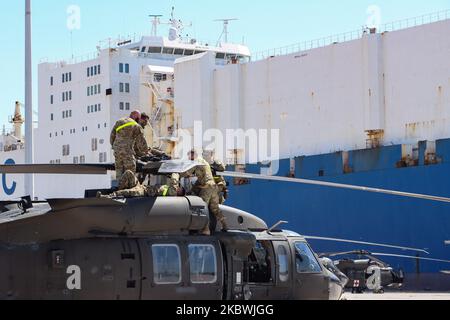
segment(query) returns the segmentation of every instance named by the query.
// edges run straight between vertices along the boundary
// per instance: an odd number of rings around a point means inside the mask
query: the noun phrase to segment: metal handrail
[[[357,30],[316,39],[302,42],[291,45],[275,48],[257,52],[252,56],[252,61],[257,61],[266,59],[274,56],[287,55],[327,46],[335,43],[339,43],[351,41],[359,39],[368,31],[368,27],[363,27],[359,30]],[[447,20],[450,18],[450,9],[448,10],[440,11],[415,17],[391,22],[384,24],[379,28],[378,32],[390,32],[437,22]]]

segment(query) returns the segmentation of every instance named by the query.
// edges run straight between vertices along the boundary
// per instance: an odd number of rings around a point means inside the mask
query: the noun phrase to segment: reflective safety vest
[[[118,133],[122,130],[128,127],[135,126],[136,126],[139,124],[135,121],[131,121],[121,126],[116,129],[116,133]]]
[[[165,185],[166,186],[162,186],[161,189],[162,195],[163,197],[167,197],[169,190],[169,186]]]

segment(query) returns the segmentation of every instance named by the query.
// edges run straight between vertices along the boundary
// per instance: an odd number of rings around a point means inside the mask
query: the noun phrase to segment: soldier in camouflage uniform
[[[211,165],[212,172],[214,177],[214,179],[218,188],[219,197],[220,201],[219,200],[220,206],[224,204],[228,197],[228,186],[226,181],[224,177],[217,174],[219,172],[226,172],[226,166],[219,160],[214,160],[214,151],[207,151],[205,150],[203,154],[204,159]]]
[[[212,162],[211,166],[214,178],[215,181],[218,188],[218,192],[220,201],[219,203],[222,205],[224,204],[228,197],[228,188],[227,183],[224,177],[222,176],[217,175],[217,172],[225,172],[226,168],[224,164],[220,161],[216,160]]]
[[[129,170],[125,172],[120,181],[120,186],[122,187],[118,191],[107,196],[103,196],[99,193],[97,197],[104,198],[116,198],[121,197],[125,198],[148,197],[157,197],[161,196],[166,197],[174,197],[178,196],[181,188],[179,182],[180,178],[179,174],[173,174],[169,177],[167,177],[167,182],[165,185],[153,186],[148,186],[140,184],[135,175],[132,171]]]
[[[214,215],[218,222],[222,223],[222,231],[227,231],[228,230],[225,218],[222,213],[219,207],[220,201],[218,188],[214,179],[211,168],[210,164],[205,160],[201,157],[197,157],[197,153],[194,151],[190,153],[191,161],[196,161],[204,165],[200,165],[186,173],[184,176],[194,176],[198,178],[197,182],[194,188],[196,195],[203,199],[203,200],[207,205],[209,209],[210,213]],[[209,225],[201,232],[205,235],[210,235],[211,231]]]
[[[149,149],[145,138],[143,129],[137,122],[140,117],[140,113],[136,111],[131,114],[130,118],[124,118],[119,120],[115,125],[111,133],[110,141],[113,148],[116,162],[116,171],[117,179],[120,180],[125,171],[129,170],[135,173],[136,171],[136,157],[142,157],[146,155]]]

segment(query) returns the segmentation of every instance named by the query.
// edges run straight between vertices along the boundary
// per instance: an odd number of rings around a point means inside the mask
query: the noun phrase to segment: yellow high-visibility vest
[[[133,121],[129,122],[121,126],[116,129],[116,133],[118,133],[122,130],[128,127],[135,126],[137,126],[138,125],[136,121]]]
[[[169,191],[169,187],[167,186],[163,186],[162,189],[163,193],[162,194],[163,197],[166,197]]]

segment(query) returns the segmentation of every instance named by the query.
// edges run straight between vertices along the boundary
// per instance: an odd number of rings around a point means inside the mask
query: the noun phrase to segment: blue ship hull
[[[424,248],[430,252],[430,257],[450,260],[450,245],[446,245],[446,241],[450,240],[450,203],[443,203],[347,190],[279,182],[252,181],[244,185],[236,185],[230,180],[230,196],[227,204],[256,214],[272,225],[283,219],[290,222],[285,228],[302,234],[392,244],[409,247]],[[431,195],[450,197],[450,139],[436,141],[436,152],[438,163],[425,166],[424,143],[420,144],[419,159],[415,166],[401,168],[401,146],[384,147],[376,149],[352,151],[348,153],[348,164],[343,162],[342,153],[338,153],[308,157],[295,158],[295,177]],[[450,275],[446,275],[441,272],[450,269],[450,264],[393,258],[382,258],[393,267],[403,269],[407,275],[406,286],[415,289],[441,290],[450,291]],[[416,256],[416,252],[410,252],[338,243],[318,241],[310,241],[316,252],[340,252],[348,250],[366,249],[372,252],[391,253]],[[279,176],[288,176],[291,172],[291,160],[280,160]],[[261,165],[247,165],[246,171],[250,173],[260,173]]]

